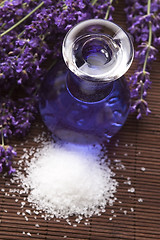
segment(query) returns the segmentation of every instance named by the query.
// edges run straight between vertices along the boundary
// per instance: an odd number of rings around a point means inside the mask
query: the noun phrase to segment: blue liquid
[[[123,77],[111,83],[107,84],[86,81],[78,78],[69,71],[63,62],[60,62],[50,71],[42,85],[41,89],[39,109],[44,122],[50,131],[60,139],[70,141],[82,141],[86,138],[92,139],[97,138],[101,140],[109,139],[118,132],[123,125],[128,115],[130,103],[130,96],[126,81]]]

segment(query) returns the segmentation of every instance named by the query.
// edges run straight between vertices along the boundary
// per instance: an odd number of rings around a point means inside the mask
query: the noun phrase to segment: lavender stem
[[[97,0],[92,0],[91,2],[93,7],[96,3],[97,1]]]
[[[1,130],[1,135],[2,143],[2,147],[4,147],[4,140],[3,131],[3,127]]]
[[[104,19],[106,19],[107,20],[109,15],[110,9],[113,2],[113,0],[110,0],[110,4],[108,8]]]

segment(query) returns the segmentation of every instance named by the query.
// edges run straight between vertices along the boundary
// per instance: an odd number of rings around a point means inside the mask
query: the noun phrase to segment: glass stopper
[[[129,68],[132,62],[133,58],[133,45],[131,40],[128,34],[117,25],[109,21],[101,19],[91,19],[79,23],[70,30],[67,34],[63,42],[62,51],[65,63],[72,72],[78,77],[92,81],[101,82],[109,82],[117,79],[121,77]]]

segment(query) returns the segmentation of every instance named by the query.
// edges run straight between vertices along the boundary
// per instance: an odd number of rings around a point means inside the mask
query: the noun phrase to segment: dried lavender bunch
[[[14,170],[11,165],[12,159],[16,154],[11,146],[6,145],[8,139],[12,136],[24,136],[29,129],[32,121],[35,119],[35,115],[37,111],[36,105],[37,97],[35,93],[37,88],[37,83],[36,79],[42,74],[37,63],[37,59],[36,55],[35,46],[32,39],[26,38],[20,38],[20,35],[24,32],[25,24],[16,24],[19,22],[19,18],[27,16],[27,24],[30,24],[32,20],[28,14],[32,12],[37,4],[37,2],[30,0],[24,2],[19,0],[13,0],[12,2],[6,1],[0,7],[1,18],[0,37],[0,54],[1,58],[0,63],[0,97],[1,95],[0,104],[0,138],[2,139],[2,143],[0,146],[0,172],[6,169],[10,175]],[[35,79],[31,78],[32,74],[35,74]],[[40,51],[44,50],[43,45]]]
[[[2,143],[0,146],[0,172],[2,172],[4,168],[8,168],[8,173],[11,174],[14,170],[11,165],[12,159],[16,154],[11,146],[5,145],[12,136],[25,136],[29,129],[37,113],[38,89],[45,73],[50,66],[50,62],[52,63],[61,53],[61,47],[64,36],[69,29],[78,22],[90,18],[104,17],[111,20],[113,11],[112,0],[109,0],[104,3],[100,0],[92,2],[89,0],[82,0],[78,1],[70,0],[61,1],[51,0],[40,1],[30,0],[25,1],[21,0],[14,0],[10,1],[4,1],[0,5],[0,84],[0,139],[2,139]]]
[[[156,60],[156,55],[158,51],[157,49],[160,45],[160,0],[146,0],[140,1],[126,0],[127,7],[125,9],[128,25],[128,29],[134,38],[136,44],[138,45],[135,53],[135,57],[138,63],[137,65],[137,69],[134,73],[130,78],[131,92],[132,104],[131,108],[131,112],[137,111],[137,119],[141,118],[143,113],[147,115],[151,112],[148,107],[148,104],[146,100],[147,92],[151,85],[150,73],[151,63]]]

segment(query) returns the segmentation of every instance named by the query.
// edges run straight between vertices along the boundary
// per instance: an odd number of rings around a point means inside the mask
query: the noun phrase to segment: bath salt
[[[78,216],[80,220],[82,217],[89,217],[95,214],[97,215],[102,212],[105,212],[106,205],[112,206],[115,200],[114,194],[118,185],[117,181],[114,178],[114,174],[107,164],[107,161],[104,161],[105,157],[100,145],[79,145],[68,143],[59,143],[47,142],[34,153],[30,161],[27,158],[23,160],[26,161],[25,173],[17,172],[17,176],[19,180],[20,185],[24,190],[22,191],[28,195],[27,200],[34,209],[35,213],[42,211],[45,219],[54,217],[67,219],[71,215]]]

